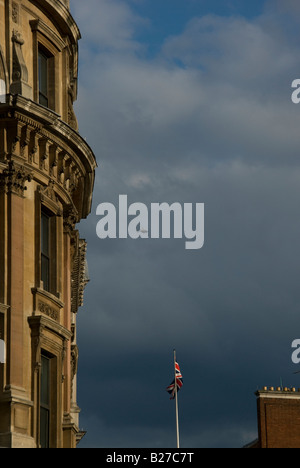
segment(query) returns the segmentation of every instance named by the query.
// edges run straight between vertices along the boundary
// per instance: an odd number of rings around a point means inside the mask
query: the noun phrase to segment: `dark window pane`
[[[42,213],[41,218],[41,251],[45,256],[49,256],[49,238],[50,218],[44,213]]]
[[[50,263],[49,258],[48,258],[43,255],[42,254],[41,261],[41,279],[43,282],[43,284],[44,290],[50,292],[49,289],[49,277]]]
[[[41,279],[43,282],[43,286],[46,291],[50,291],[50,218],[46,214],[42,212],[41,217]]]
[[[39,104],[40,104],[45,107],[48,107],[48,98],[44,96],[44,95],[40,93],[39,96]]]
[[[47,107],[48,105],[48,58],[43,52],[39,51],[38,58],[38,67],[39,89],[39,103]]]
[[[40,443],[42,448],[49,448],[49,432],[50,398],[50,359],[42,355],[41,360],[41,380],[40,403]]]
[[[49,448],[49,410],[46,409],[41,407],[40,412],[40,439],[41,447],[44,448]]]
[[[44,406],[49,406],[50,402],[50,396],[49,392],[50,386],[50,360],[46,357],[42,356],[41,380],[41,404]]]

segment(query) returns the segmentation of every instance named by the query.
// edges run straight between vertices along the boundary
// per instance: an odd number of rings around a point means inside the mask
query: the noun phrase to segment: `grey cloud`
[[[83,414],[82,422],[90,432],[84,444],[112,447],[120,446],[166,446],[173,443],[173,413],[163,389],[168,383],[172,348],[177,345],[184,368],[185,385],[182,394],[183,439],[187,445],[203,446],[241,445],[251,440],[256,432],[254,391],[257,385],[274,385],[280,378],[291,379],[290,343],[297,337],[299,292],[298,283],[299,195],[298,130],[299,108],[291,103],[291,83],[298,73],[298,51],[288,37],[280,33],[270,13],[251,21],[240,18],[207,17],[191,21],[180,36],[166,39],[159,55],[150,61],[135,53],[139,49],[134,32],[141,22],[125,2],[91,2],[95,18],[102,15],[105,27],[96,29],[89,9],[75,0],[75,14],[86,35],[80,72],[79,100],[76,107],[82,133],[93,147],[99,161],[92,214],[80,227],[81,235],[87,239],[91,282],[87,288],[84,307],[78,316],[78,337],[80,344],[79,392]],[[205,247],[194,254],[184,251],[184,241],[100,241],[96,236],[95,206],[103,201],[116,202],[121,193],[127,193],[131,202],[173,201],[206,203]],[[210,407],[216,408],[212,423]],[[93,42],[106,46],[90,47]],[[149,369],[154,377],[149,384]]]
[[[133,38],[136,28],[145,27],[148,22],[134,13],[126,2],[118,0],[111,1],[109,0],[89,0],[88,6],[79,0],[72,0],[71,6],[72,12],[76,17],[80,26],[89,33],[86,37],[88,45],[95,51],[100,52],[108,52],[113,53],[119,52],[123,53],[130,52],[136,52],[141,49],[141,45]]]
[[[94,57],[92,74],[83,78],[78,108],[81,115],[90,115],[89,141],[99,148],[99,158],[104,155],[105,162],[119,168],[121,173],[128,167],[131,172],[133,167],[127,161],[134,161],[136,165],[135,171],[142,172],[144,163],[149,170],[157,171],[155,163],[164,169],[164,163],[177,164],[179,160],[193,159],[208,165],[213,160],[238,158],[284,164],[294,164],[297,160],[298,132],[294,123],[297,118],[297,109],[291,102],[291,83],[297,75],[297,53],[280,46],[280,42],[269,36],[256,25],[248,25],[257,41],[248,43],[245,51],[240,44],[245,34],[244,20],[235,20],[239,28],[229,29],[226,20],[217,19],[218,29],[230,35],[231,47],[224,48],[223,34],[205,33],[222,54],[221,60],[211,59],[210,49],[203,48],[201,53],[201,31],[197,28],[197,35],[188,32],[191,43],[200,45],[192,55],[209,57],[210,63],[205,72],[199,71],[194,59],[194,68],[182,69],[171,67],[164,61],[149,63],[139,59],[119,60],[112,57]],[[90,89],[97,89],[98,99],[92,102],[88,97]],[[185,34],[176,39],[173,49],[180,50],[179,44],[183,43]],[[290,146],[289,154],[285,150],[287,140]],[[264,35],[269,40],[264,42]],[[256,37],[261,35],[261,40]]]

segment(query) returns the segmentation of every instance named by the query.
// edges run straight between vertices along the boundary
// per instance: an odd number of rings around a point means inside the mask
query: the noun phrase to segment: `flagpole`
[[[177,441],[177,449],[181,448],[180,447],[179,427],[179,421],[178,402],[178,393],[177,384],[176,365],[176,351],[174,348],[174,363],[175,381],[175,394],[176,412],[176,423]]]

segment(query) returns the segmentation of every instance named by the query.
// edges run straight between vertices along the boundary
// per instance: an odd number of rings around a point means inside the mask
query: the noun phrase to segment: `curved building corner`
[[[79,30],[69,10],[69,0],[0,0],[0,344],[0,447],[17,448],[75,448],[85,433],[80,430],[77,397],[77,381],[78,349],[76,339],[76,316],[83,301],[83,291],[88,280],[86,273],[86,242],[81,239],[75,225],[90,214],[96,165],[95,157],[91,149],[78,132],[78,124],[73,108],[77,95]]]

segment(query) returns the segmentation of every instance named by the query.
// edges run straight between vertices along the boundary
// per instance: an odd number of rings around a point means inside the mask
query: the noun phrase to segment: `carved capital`
[[[6,193],[13,193],[19,196],[23,196],[25,189],[27,191],[26,182],[31,182],[32,176],[30,172],[26,170],[21,166],[15,165],[14,161],[10,161],[7,168],[0,175],[0,191]]]
[[[70,234],[74,231],[76,223],[78,222],[78,214],[76,210],[72,205],[68,205],[64,211],[63,215],[64,219],[63,224],[64,222],[64,231]]]

